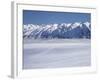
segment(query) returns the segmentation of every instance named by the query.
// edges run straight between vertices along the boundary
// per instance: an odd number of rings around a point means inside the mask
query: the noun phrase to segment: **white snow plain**
[[[62,39],[46,40],[35,40],[31,39],[33,40],[28,40],[24,41],[23,54],[23,69],[35,69],[50,68],[54,68],[71,67],[79,67],[90,66],[91,64],[91,40],[89,39]]]

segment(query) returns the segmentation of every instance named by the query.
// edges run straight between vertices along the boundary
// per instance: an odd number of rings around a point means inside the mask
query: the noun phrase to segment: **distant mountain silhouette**
[[[77,22],[73,23],[69,23],[55,24],[49,24],[45,25],[47,24],[37,25],[32,24],[24,25],[23,36],[23,38],[27,38],[42,39],[51,39],[56,38],[61,39],[65,39],[80,38],[85,38],[90,39],[91,37],[91,24],[88,22]]]

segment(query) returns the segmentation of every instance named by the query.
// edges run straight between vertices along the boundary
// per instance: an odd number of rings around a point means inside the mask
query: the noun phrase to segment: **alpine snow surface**
[[[91,64],[91,30],[90,23],[88,22],[74,22],[76,23],[72,23],[52,24],[46,24],[38,25],[30,24],[24,25],[23,36],[24,43],[23,46],[23,69],[30,69],[53,68],[70,67],[77,67],[90,66]]]

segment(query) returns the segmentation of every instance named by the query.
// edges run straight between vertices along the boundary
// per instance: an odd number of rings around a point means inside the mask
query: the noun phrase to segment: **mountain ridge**
[[[64,39],[69,38],[67,39],[78,38],[86,38],[90,39],[91,37],[91,26],[90,22],[76,22],[74,23],[66,23],[56,24],[58,23],[50,24],[40,24],[42,25],[34,24],[30,24],[24,25],[23,32],[23,38],[27,38],[30,39],[28,38],[41,39],[50,39],[57,38],[62,39],[60,38]]]

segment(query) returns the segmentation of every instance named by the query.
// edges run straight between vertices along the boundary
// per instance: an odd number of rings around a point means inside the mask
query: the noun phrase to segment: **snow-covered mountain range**
[[[67,23],[55,24],[57,23],[53,24],[44,24],[38,25],[30,24],[24,25],[23,32],[23,38],[27,38],[42,39],[46,39],[59,38],[63,39],[68,38],[68,39],[75,38],[86,38],[90,39],[91,37],[91,26],[90,22],[77,22],[73,23]]]

